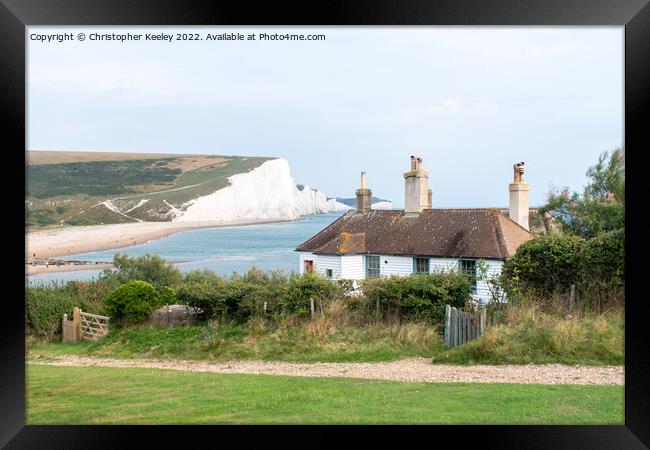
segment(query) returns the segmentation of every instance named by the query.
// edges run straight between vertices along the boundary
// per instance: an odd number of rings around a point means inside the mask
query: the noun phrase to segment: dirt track
[[[574,366],[554,364],[546,365],[475,365],[471,366],[445,365],[432,365],[428,358],[413,358],[390,362],[374,363],[296,363],[257,361],[209,362],[203,361],[116,359],[100,359],[69,356],[54,360],[34,360],[29,363],[59,366],[90,366],[151,368],[198,372],[252,374],[317,377],[345,377],[410,382],[453,382],[539,384],[624,385],[624,366]]]

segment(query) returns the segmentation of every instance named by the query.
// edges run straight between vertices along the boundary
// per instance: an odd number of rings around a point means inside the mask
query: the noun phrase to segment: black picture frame
[[[0,444],[9,448],[105,448],[134,447],[137,439],[144,439],[148,447],[169,446],[176,440],[186,445],[190,439],[205,438],[213,446],[227,444],[224,435],[235,439],[233,446],[261,439],[271,446],[276,431],[300,431],[303,436],[294,443],[301,446],[339,443],[353,432],[364,434],[364,440],[413,442],[416,435],[428,446],[444,445],[446,439],[461,445],[469,443],[483,447],[540,449],[544,448],[635,449],[650,446],[650,415],[648,339],[646,331],[645,302],[640,282],[644,279],[641,255],[647,239],[644,235],[641,198],[644,193],[642,156],[648,148],[648,127],[642,119],[650,104],[650,7],[647,0],[551,0],[412,0],[399,3],[388,0],[347,1],[339,0],[318,4],[297,3],[290,5],[268,2],[253,6],[245,2],[142,0],[0,0],[0,113],[2,118],[5,191],[16,197],[4,205],[6,222],[15,223],[11,230],[16,236],[6,272],[7,285],[16,286],[15,294],[3,293],[1,337]],[[24,247],[19,241],[21,209],[20,189],[8,177],[14,169],[24,175],[25,125],[25,27],[32,25],[263,25],[269,25],[585,25],[616,25],[625,27],[625,137],[627,178],[626,285],[630,301],[626,302],[625,359],[625,426],[473,426],[469,425],[418,427],[257,427],[261,433],[249,433],[249,427],[153,426],[25,426],[25,354],[24,323],[24,289],[16,260],[24,258]],[[278,444],[291,445],[285,438]]]

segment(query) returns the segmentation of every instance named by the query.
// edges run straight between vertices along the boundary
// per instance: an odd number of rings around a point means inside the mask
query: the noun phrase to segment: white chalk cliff
[[[205,196],[199,197],[183,204],[181,208],[175,211],[173,221],[179,222],[192,221],[214,221],[223,223],[259,220],[293,220],[302,216],[343,210],[349,207],[332,199],[328,200],[325,194],[306,185],[298,187],[291,175],[288,161],[281,159],[274,159],[265,162],[256,168],[246,173],[235,174],[229,178],[230,185]]]

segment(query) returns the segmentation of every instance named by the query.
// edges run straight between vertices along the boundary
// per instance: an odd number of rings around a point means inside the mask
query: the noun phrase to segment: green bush
[[[61,323],[63,314],[67,314],[71,317],[73,307],[78,307],[84,311],[96,314],[104,314],[103,302],[108,292],[106,284],[95,282],[80,282],[72,281],[62,285],[55,284],[40,286],[27,286],[26,293],[25,323],[27,333],[46,341],[51,341],[61,333]]]
[[[314,300],[315,307],[323,308],[327,308],[331,302],[343,295],[343,290],[339,284],[315,272],[308,272],[301,275],[295,275],[290,276],[285,294],[280,300],[280,308],[285,312],[294,313],[300,316],[308,316],[311,312],[311,300]]]
[[[575,285],[583,304],[594,301],[623,299],[625,255],[624,229],[603,233],[591,239],[585,239],[569,235],[548,235],[535,238],[521,245],[514,256],[505,262],[502,275],[502,285],[506,289],[509,299],[516,301],[525,298],[536,298],[549,299],[556,294],[565,295],[570,291],[571,285]]]
[[[255,289],[250,290],[248,295],[242,296],[240,306],[240,314],[245,317],[250,317],[263,315],[276,316],[283,313],[283,300],[288,293],[289,279],[282,271],[263,272],[253,267],[251,270],[242,276],[239,282],[255,286]],[[264,306],[266,303],[266,313]]]
[[[266,315],[275,316],[286,314],[296,314],[300,316],[310,315],[310,300],[313,299],[317,308],[324,308],[335,299],[341,297],[346,289],[346,283],[337,283],[314,273],[287,276],[280,272],[264,273],[254,268],[244,275],[234,275],[229,279],[219,277],[212,273],[197,271],[186,275],[183,282],[176,291],[177,302],[200,309],[203,313],[199,316],[205,319],[233,319],[241,321],[257,315],[264,315],[264,305],[266,302]]]
[[[226,310],[222,297],[222,292],[226,282],[224,279],[218,276],[214,272],[204,271],[191,271],[185,278],[183,282],[176,290],[176,299],[178,303],[190,306],[199,309],[202,313],[198,316],[203,319],[209,319],[224,314]]]
[[[175,267],[159,256],[148,254],[131,258],[126,254],[120,254],[115,254],[113,263],[114,269],[105,269],[99,279],[106,282],[113,286],[115,286],[126,283],[132,280],[140,280],[145,281],[157,287],[167,286],[174,287],[179,284],[182,278],[181,272]]]
[[[119,287],[108,295],[105,302],[106,311],[111,318],[121,323],[134,323],[141,322],[147,319],[152,310],[163,305],[163,301],[160,294],[152,284],[139,280],[133,280]]]
[[[395,314],[402,318],[409,320],[424,321],[431,323],[442,323],[444,319],[444,309],[446,304],[457,307],[462,307],[471,297],[471,287],[469,281],[465,276],[452,272],[446,273],[416,274],[407,277],[393,276],[386,278],[375,278],[362,281],[362,290],[367,299],[366,308],[369,310],[376,309],[378,303],[381,315]]]
[[[581,254],[585,244],[585,239],[568,235],[544,235],[525,242],[517,249],[516,254],[506,261],[503,267],[504,283],[509,299],[514,300],[523,294],[533,294],[537,296],[549,296],[555,293],[568,291],[571,284],[576,284],[580,278],[580,264]]]
[[[583,250],[581,257],[581,272],[586,283],[615,288],[624,286],[625,248],[625,237],[624,228],[619,230],[603,233],[592,239],[588,240]]]
[[[77,306],[75,299],[67,289],[63,288],[27,288],[26,297],[26,327],[28,333],[46,341],[51,342],[55,336],[61,334],[61,326],[63,314],[71,315],[73,307]]]

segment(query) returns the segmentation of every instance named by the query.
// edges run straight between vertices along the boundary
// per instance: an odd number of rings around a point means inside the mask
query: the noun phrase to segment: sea
[[[234,273],[244,273],[253,267],[266,271],[281,270],[287,274],[299,271],[299,257],[295,248],[340,217],[344,211],[303,217],[296,221],[267,224],[262,224],[191,230],[177,233],[145,243],[123,248],[69,255],[57,259],[93,261],[111,261],[116,253],[126,254],[132,257],[147,254],[155,254],[167,260],[184,273],[194,270],[210,269],[220,275],[228,276]],[[89,270],[31,275],[25,278],[28,284],[47,284],[52,282],[85,281],[98,277],[102,270]]]

